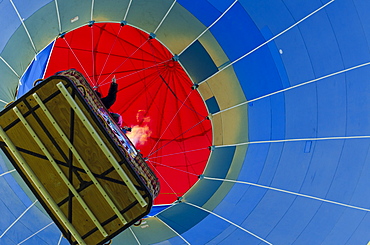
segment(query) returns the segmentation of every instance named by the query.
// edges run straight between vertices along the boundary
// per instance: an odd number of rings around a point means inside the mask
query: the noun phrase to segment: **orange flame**
[[[134,127],[133,125],[131,132],[127,132],[126,134],[131,141],[135,146],[139,145],[143,145],[146,143],[152,132],[149,128],[149,126],[147,125],[143,126],[135,125]]]
[[[148,125],[150,121],[150,117],[148,116],[145,117],[145,111],[143,110],[139,110],[136,117],[138,123],[142,122],[142,126],[138,125],[131,126],[132,129],[131,132],[127,132],[126,134],[133,144],[136,146],[145,144],[152,133]]]

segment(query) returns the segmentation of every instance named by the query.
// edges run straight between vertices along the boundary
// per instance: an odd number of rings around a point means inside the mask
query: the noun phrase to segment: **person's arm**
[[[110,88],[107,96],[101,99],[106,108],[108,109],[114,104],[116,100],[116,96],[118,89],[118,83],[117,85],[116,81],[115,77],[114,77],[110,86]]]

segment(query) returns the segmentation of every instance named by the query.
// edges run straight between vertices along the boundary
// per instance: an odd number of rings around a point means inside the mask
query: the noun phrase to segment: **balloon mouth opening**
[[[117,98],[110,111],[122,115],[122,126],[130,129],[126,134],[147,160],[148,164],[156,174],[161,184],[161,192],[155,200],[155,205],[171,204],[184,195],[198,180],[203,173],[210,155],[210,147],[212,143],[212,125],[207,116],[208,112],[205,104],[197,90],[193,88],[193,84],[181,64],[181,58],[173,59],[174,55],[153,36],[129,25],[121,25],[117,23],[94,23],[66,33],[61,37],[57,38],[49,50],[48,60],[44,64],[44,79],[60,71],[73,68],[81,72],[86,78],[91,86],[103,96],[107,94],[113,77],[116,77],[118,88]],[[41,59],[36,59],[32,62],[41,62]],[[24,81],[21,86],[28,84]]]

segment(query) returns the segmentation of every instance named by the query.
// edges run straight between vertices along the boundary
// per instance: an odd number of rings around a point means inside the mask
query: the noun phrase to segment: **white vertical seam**
[[[21,23],[22,24],[27,35],[30,41],[35,53],[37,53],[37,51],[33,41],[27,28],[18,10],[12,0],[9,0],[17,14]]]

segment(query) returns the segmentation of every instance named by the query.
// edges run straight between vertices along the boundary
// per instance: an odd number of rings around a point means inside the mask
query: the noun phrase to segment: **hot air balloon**
[[[161,181],[161,192],[157,199],[152,213],[114,238],[111,244],[367,244],[370,240],[368,233],[370,227],[369,168],[369,89],[368,76],[370,60],[368,39],[370,28],[368,18],[369,2],[356,0],[296,1],[244,1],[240,0],[156,1],[37,1],[5,0],[0,2],[0,65],[1,83],[0,98],[4,106],[25,94],[37,79],[43,79],[60,71],[73,68],[82,72],[93,88],[105,95],[114,75],[119,85],[118,98],[111,111],[121,114],[124,125],[133,129],[130,137]],[[0,203],[2,218],[0,222],[0,244],[68,244],[57,227],[28,189],[4,153],[1,160]]]

